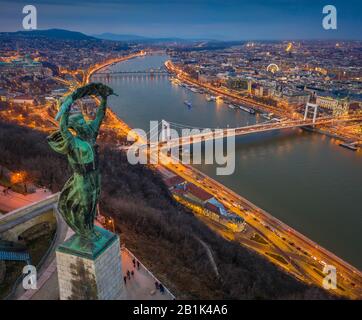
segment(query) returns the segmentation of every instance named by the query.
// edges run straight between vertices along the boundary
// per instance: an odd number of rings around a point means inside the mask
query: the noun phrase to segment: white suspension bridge
[[[231,137],[271,131],[285,129],[315,126],[325,126],[336,125],[342,123],[356,121],[362,121],[362,115],[353,116],[347,115],[335,117],[329,116],[321,117],[317,117],[318,106],[312,104],[307,104],[303,119],[292,119],[280,120],[274,119],[253,125],[231,128],[208,128],[194,127],[164,120],[159,122],[146,133],[148,137],[147,143],[141,146],[149,146],[153,148],[157,147],[161,150],[190,145],[206,141]],[[310,112],[309,108],[313,108],[313,114],[312,118],[307,118]],[[122,149],[127,149],[130,147],[122,147]],[[182,132],[181,136],[177,133]]]

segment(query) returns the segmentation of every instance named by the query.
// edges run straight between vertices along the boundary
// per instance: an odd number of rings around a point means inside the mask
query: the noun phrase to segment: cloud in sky
[[[340,0],[331,1],[315,0],[214,0],[102,0],[36,0],[28,2],[15,0],[0,0],[0,31],[13,31],[20,30],[23,16],[22,11],[23,6],[30,3],[36,6],[38,10],[38,27],[42,29],[51,28],[61,28],[79,31],[89,34],[108,32],[158,37],[167,37],[172,36],[190,38],[203,37],[225,39],[290,39],[327,38],[362,39],[362,30],[361,26],[362,4],[359,0],[344,1]],[[322,27],[322,7],[327,4],[333,4],[337,7],[338,15],[338,29],[326,31]]]

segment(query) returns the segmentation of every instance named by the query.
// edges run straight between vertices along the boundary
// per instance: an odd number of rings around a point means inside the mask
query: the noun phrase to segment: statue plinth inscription
[[[59,198],[58,209],[66,223],[76,233],[63,244],[59,246],[56,253],[60,294],[60,299],[88,300],[93,299],[121,299],[123,284],[121,265],[119,237],[105,229],[94,226],[100,192],[100,176],[98,158],[98,149],[96,141],[106,110],[107,97],[113,93],[112,89],[100,83],[91,83],[76,90],[64,100],[56,117],[59,121],[59,129],[48,137],[48,141],[52,149],[57,152],[66,155],[73,174],[64,186]],[[71,106],[75,101],[88,95],[96,95],[102,98],[94,120],[90,121],[85,120],[82,113],[71,113]]]

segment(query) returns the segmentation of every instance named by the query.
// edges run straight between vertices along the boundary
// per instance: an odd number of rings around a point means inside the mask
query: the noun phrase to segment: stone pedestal
[[[63,244],[58,247],[56,254],[59,287],[61,300],[112,300],[121,299],[124,293],[120,251],[120,244],[118,236],[102,228],[95,227],[100,236],[98,240],[93,242],[85,241],[75,234]]]

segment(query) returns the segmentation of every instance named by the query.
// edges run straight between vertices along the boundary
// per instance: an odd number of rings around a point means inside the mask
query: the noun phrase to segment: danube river
[[[241,195],[358,268],[362,270],[362,186],[362,153],[354,152],[340,147],[335,140],[319,134],[294,129],[252,135],[236,138],[236,163],[235,174],[228,176],[217,176],[215,165],[197,165],[197,168]],[[187,89],[171,83],[167,76],[154,76],[135,74],[115,74],[108,77],[103,75],[95,75],[92,81],[102,81],[111,86],[119,96],[110,98],[110,105],[117,115],[134,128],[141,128],[149,132],[150,120],[165,120],[193,127],[222,128],[249,125],[266,120],[258,116],[251,115],[241,110],[233,110],[221,102],[207,102],[205,95],[194,93]],[[133,59],[110,67],[109,71],[139,71],[161,67],[168,56],[157,55]],[[184,104],[185,99],[192,103],[191,109]]]

